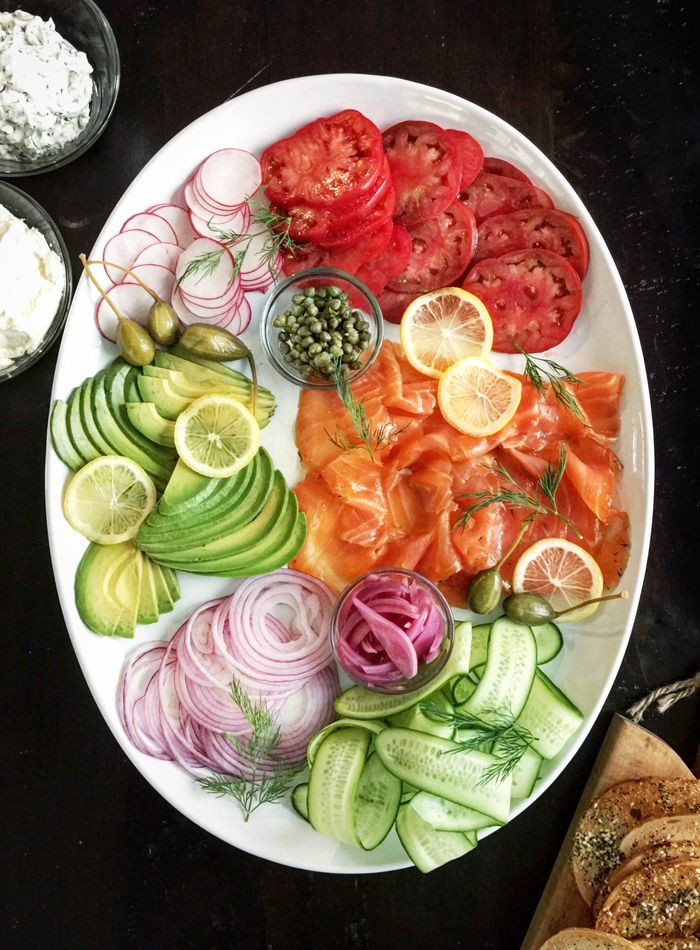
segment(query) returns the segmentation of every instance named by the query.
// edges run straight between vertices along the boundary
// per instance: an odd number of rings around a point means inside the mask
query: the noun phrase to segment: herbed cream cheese
[[[92,68],[85,54],[78,51],[56,31],[53,20],[44,21],[39,17],[20,10],[11,13],[0,13],[0,158],[11,159],[36,158],[56,150],[77,138],[88,123],[92,93]]]
[[[0,369],[8,367],[14,358],[34,351],[42,341],[56,313],[65,284],[65,273],[61,259],[48,245],[44,237],[38,230],[28,227],[26,223],[0,204]]]

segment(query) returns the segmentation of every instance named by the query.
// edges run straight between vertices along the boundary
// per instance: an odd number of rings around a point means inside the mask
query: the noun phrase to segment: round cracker
[[[700,928],[700,862],[673,861],[664,864],[641,868],[625,877],[609,894],[595,920],[595,928],[630,939],[653,937],[693,936]]]

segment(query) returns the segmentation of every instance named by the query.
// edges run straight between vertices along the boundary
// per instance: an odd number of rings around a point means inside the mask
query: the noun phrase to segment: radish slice
[[[190,217],[191,225],[197,235],[211,238],[215,240],[221,240],[222,234],[234,234],[243,235],[247,233],[250,223],[250,212],[247,205],[243,205],[228,221],[217,223],[210,219],[204,219],[190,210]]]
[[[133,266],[131,274],[126,275],[122,283],[137,283],[135,277],[137,277],[162,299],[166,301],[170,299],[175,283],[175,276],[174,271],[158,264],[144,264]]]
[[[148,312],[154,301],[149,293],[137,284],[120,283],[107,290],[107,297],[112,301],[123,316],[145,326]],[[112,309],[105,300],[101,298],[96,311],[96,320],[99,331],[104,337],[112,342],[116,342],[117,318]]]
[[[188,295],[204,301],[210,301],[222,298],[230,291],[237,278],[233,257],[225,246],[208,238],[198,238],[180,256],[176,268],[176,276],[181,290]],[[203,259],[205,255],[210,255],[211,267],[202,266],[198,271],[186,275],[186,271],[193,262],[199,259]]]
[[[243,291],[239,284],[234,295],[227,295],[219,301],[208,301],[198,300],[182,293],[181,289],[178,291],[184,304],[188,310],[205,318],[209,318],[220,315],[230,309],[238,307],[243,297]]]
[[[158,238],[148,232],[141,230],[130,230],[121,232],[113,237],[106,243],[103,253],[104,260],[128,268],[132,266],[139,255],[147,248],[158,243]],[[116,284],[120,283],[124,277],[124,273],[116,268],[104,267],[107,278],[111,283]],[[100,280],[99,274],[95,273],[96,279]]]
[[[181,323],[188,325],[196,323],[202,323],[215,326],[227,326],[238,311],[239,304],[237,301],[233,306],[229,305],[218,310],[208,310],[187,304],[176,289],[171,296],[171,304]]]
[[[122,232],[134,230],[142,230],[150,233],[155,236],[158,240],[171,243],[178,243],[175,231],[165,218],[150,212],[142,212],[128,218],[122,227]]]
[[[172,204],[158,205],[151,211],[167,221],[175,233],[178,245],[182,248],[186,248],[197,236],[192,227],[190,222],[188,210],[180,206]]]
[[[184,192],[186,205],[192,213],[206,221],[210,221],[216,224],[225,224],[231,220],[237,214],[240,209],[230,209],[224,212],[220,212],[204,204],[197,195],[192,182],[188,182],[185,186]]]
[[[223,205],[211,199],[202,189],[199,177],[198,170],[192,178],[191,181],[194,194],[203,207],[206,208],[219,215],[224,215],[229,214],[240,209],[244,205],[240,204],[235,206]]]
[[[134,261],[134,267],[144,264],[152,264],[164,266],[174,272],[179,257],[182,252],[182,248],[176,244],[166,243],[156,243],[144,249]]]
[[[261,184],[261,172],[260,165],[256,157],[250,153],[242,150],[229,148],[215,152],[204,161],[197,172],[197,179],[203,193],[215,205],[232,208],[247,201],[251,196],[257,192]]]
[[[238,318],[238,325],[234,330],[231,326],[229,328],[234,335],[239,335],[245,331],[250,323],[252,315],[252,311],[250,303],[247,298],[244,296],[239,307],[237,316]]]
[[[186,304],[191,301],[212,309],[217,309],[224,305],[231,304],[242,296],[243,291],[238,274],[234,274],[233,278],[229,287],[224,294],[214,298],[201,296],[193,292],[189,292],[183,288],[182,284],[179,284],[179,290]]]
[[[181,323],[185,325],[201,322],[201,318],[190,310],[186,305],[176,287],[172,293],[170,302]]]

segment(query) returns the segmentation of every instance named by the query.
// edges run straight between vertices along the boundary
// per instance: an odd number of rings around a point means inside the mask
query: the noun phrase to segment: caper
[[[155,342],[164,346],[169,346],[177,342],[179,331],[179,320],[172,307],[162,299],[157,299],[150,307],[147,317],[147,328],[150,335]]]
[[[144,327],[130,319],[119,318],[116,334],[116,341],[121,356],[129,363],[134,366],[143,366],[151,363],[155,356],[155,346],[153,340]]]
[[[215,361],[233,361],[249,357],[250,351],[246,345],[226,329],[204,324],[191,324],[185,328],[180,338],[179,343],[182,348],[191,353]]]
[[[469,588],[468,603],[470,610],[477,614],[488,614],[495,610],[501,600],[503,584],[499,571],[495,568],[480,571],[473,579]]]
[[[503,608],[507,616],[514,621],[528,625],[538,625],[553,621],[557,615],[556,611],[544,597],[534,593],[515,593],[506,598],[503,604]]]

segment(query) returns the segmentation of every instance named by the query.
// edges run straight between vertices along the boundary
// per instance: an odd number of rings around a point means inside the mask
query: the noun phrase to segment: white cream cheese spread
[[[0,369],[8,367],[14,358],[34,351],[45,335],[56,313],[65,284],[65,273],[61,259],[48,245],[44,237],[38,230],[28,227],[25,223],[0,204]]]
[[[85,54],[78,51],[57,32],[51,19],[44,21],[39,17],[20,10],[11,13],[0,13],[0,158],[9,159],[36,158],[56,150],[77,138],[88,123],[92,93],[92,68]]]

